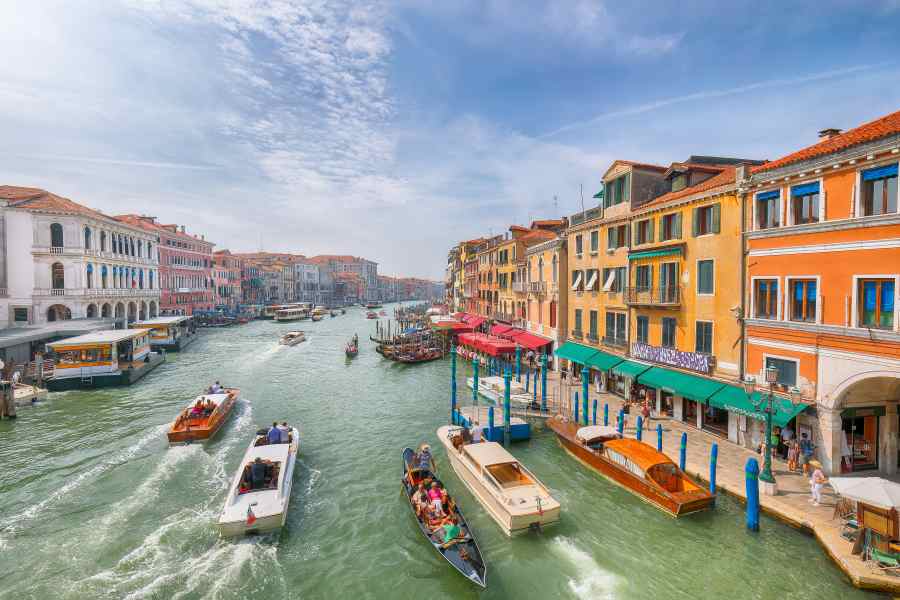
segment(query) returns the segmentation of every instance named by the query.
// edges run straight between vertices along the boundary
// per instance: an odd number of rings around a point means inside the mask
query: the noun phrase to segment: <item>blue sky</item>
[[[360,254],[378,261],[384,273],[442,277],[447,249],[457,240],[503,231],[509,224],[580,211],[580,185],[589,201],[610,161],[619,158],[666,164],[696,153],[771,159],[814,142],[819,128],[850,127],[900,108],[900,63],[895,29],[900,2],[646,2],[469,0],[321,1],[238,0],[16,1],[0,3],[0,27],[5,57],[0,66],[0,183],[42,187],[110,213],[142,212],[185,225],[228,249]]]

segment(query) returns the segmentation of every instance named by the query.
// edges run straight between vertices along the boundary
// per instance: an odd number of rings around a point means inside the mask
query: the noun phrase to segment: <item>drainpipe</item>
[[[747,221],[749,217],[746,213],[746,191],[743,186],[746,175],[746,165],[738,165],[736,169],[736,193],[740,207],[741,221],[741,259],[740,272],[741,276],[740,318],[740,348],[739,377],[742,382],[745,376],[746,344],[746,327],[745,323],[746,309],[747,261],[748,255],[745,233],[747,228]]]

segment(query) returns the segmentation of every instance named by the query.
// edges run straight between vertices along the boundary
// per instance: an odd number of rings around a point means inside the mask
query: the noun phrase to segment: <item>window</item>
[[[85,227],[84,232],[84,247],[86,250],[91,249],[91,230],[87,227]]]
[[[584,289],[590,291],[597,291],[599,283],[598,280],[599,273],[597,269],[587,269],[585,272],[585,282]]]
[[[720,204],[706,206],[693,209],[693,234],[695,237],[712,233],[719,233],[720,229]]]
[[[858,297],[859,311],[859,325],[863,327],[881,329],[893,329],[894,325],[895,299],[895,281],[891,279],[861,279],[859,283]]]
[[[766,229],[780,226],[780,191],[776,190],[773,190],[756,194],[756,221],[757,229]]]
[[[649,318],[646,316],[638,316],[636,320],[636,325],[637,329],[636,334],[637,342],[648,344],[649,334]]]
[[[604,340],[607,343],[620,346],[626,345],[626,313],[606,312],[606,328]]]
[[[685,188],[687,185],[687,174],[682,174],[675,176],[672,180],[671,187],[671,191],[678,191]]]
[[[625,247],[628,245],[628,233],[629,229],[627,225],[621,225],[617,226],[612,226],[607,229],[607,250],[615,250],[616,248]]]
[[[791,187],[791,209],[792,221],[795,225],[818,222],[819,218],[819,182],[805,184]]]
[[[778,358],[766,357],[765,364],[765,368],[774,367],[777,371],[776,382],[781,385],[789,387],[796,387],[797,377],[797,362],[792,360],[787,360]]]
[[[695,350],[697,353],[708,354],[712,354],[712,335],[713,323],[705,321],[696,321],[696,329]]]
[[[790,285],[791,309],[791,320],[812,322],[816,322],[817,282],[814,280],[791,280]]]
[[[714,294],[714,260],[701,260],[697,262],[698,279],[697,277],[697,294]]]
[[[602,291],[616,293],[623,292],[625,285],[626,267],[617,267],[615,268],[607,268],[603,269],[603,286]]]
[[[574,331],[580,334],[582,330],[582,309],[575,309],[574,314]]]
[[[862,216],[869,216],[893,213],[897,213],[897,185],[898,165],[894,164],[865,171],[861,173],[862,199]]]
[[[86,280],[87,288],[92,290],[93,286],[93,265],[89,263],[87,266],[86,271],[87,275]]]
[[[595,310],[591,310],[589,313],[589,337],[592,341],[596,341],[598,338],[598,312]]]
[[[778,291],[778,279],[761,279],[754,281],[753,287],[754,299],[754,317],[761,319],[777,319]]]
[[[51,267],[51,271],[52,289],[65,289],[65,271],[63,265],[60,263],[54,263]]]
[[[661,220],[660,241],[665,241],[679,239],[682,237],[682,220],[681,213],[675,213],[673,214],[664,215]]]
[[[575,236],[575,251],[577,256],[583,255],[583,238],[580,234]]]
[[[664,317],[662,320],[662,347],[674,348],[676,339],[676,319],[671,317]]]
[[[64,246],[63,230],[62,226],[58,223],[52,223],[50,226],[51,242],[51,246],[59,248]]]
[[[635,223],[635,232],[634,236],[636,244],[644,244],[654,242],[654,224],[653,219],[646,219]]]
[[[629,189],[630,173],[625,175],[604,184],[604,189],[607,193],[604,194],[604,206],[608,207],[629,201]]]
[[[557,283],[558,279],[558,260],[555,254],[552,259],[552,282]]]
[[[107,252],[107,235],[105,231],[101,231],[100,238],[100,250],[105,252],[106,250]]]
[[[579,270],[572,270],[572,280],[573,282],[571,287],[572,291],[582,291],[584,282],[583,279],[583,272]]]
[[[640,265],[636,267],[635,274],[635,287],[640,291],[648,291],[652,286],[652,265]]]
[[[590,252],[595,255],[599,249],[599,230],[594,230],[590,232]]]
[[[13,309],[13,321],[20,323],[28,321],[28,309],[26,308],[17,307]]]
[[[557,325],[557,315],[558,305],[556,301],[550,301],[550,313],[549,326],[554,329]]]

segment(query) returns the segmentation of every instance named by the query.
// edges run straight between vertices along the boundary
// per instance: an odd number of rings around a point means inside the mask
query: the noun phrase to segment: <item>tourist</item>
[[[280,443],[290,443],[290,435],[291,431],[289,427],[286,422],[282,422],[282,424],[278,427],[280,434]]]
[[[788,466],[789,471],[793,472],[797,470],[798,461],[800,453],[799,443],[795,440],[789,441],[789,446],[787,454]]]
[[[440,528],[443,529],[443,543],[445,546],[453,542],[460,537],[461,531],[456,516],[451,514],[441,523]]]
[[[251,489],[261,489],[264,485],[265,479],[266,465],[259,456],[257,457],[251,465],[250,473],[251,485]]]
[[[533,368],[534,366],[535,354],[533,350],[529,350],[527,354],[526,353],[526,358],[529,366]]]
[[[268,444],[279,444],[281,439],[281,433],[278,427],[277,422],[273,422],[272,427],[268,430],[266,438]]]
[[[817,461],[813,460],[809,463],[814,469],[810,481],[812,497],[810,501],[815,506],[819,506],[822,501],[822,490],[828,479],[822,470],[822,465]]]
[[[649,400],[644,400],[642,407],[641,412],[642,419],[644,424],[649,431],[650,428],[650,422],[651,414]]]
[[[471,438],[472,443],[480,443],[482,440],[482,427],[478,424],[473,423],[469,431]]]
[[[781,431],[781,439],[783,450],[782,457],[786,459],[790,444],[794,438],[794,432],[789,423]]]
[[[192,406],[191,415],[193,417],[199,417],[203,412],[203,399],[198,399],[193,407]]]
[[[443,515],[443,506],[442,495],[437,482],[433,481],[429,490],[428,491],[428,495],[429,501],[432,506],[434,511],[439,515]]]
[[[219,394],[217,393],[222,393],[223,389],[218,380],[214,383],[214,387],[213,385],[214,393]]]
[[[781,438],[780,437],[780,432],[778,428],[773,428],[769,445],[770,455],[774,458],[777,453]]]
[[[804,476],[808,474],[809,464],[814,453],[814,446],[811,441],[807,437],[807,433],[801,433],[801,439],[799,445],[800,451],[799,462]]]

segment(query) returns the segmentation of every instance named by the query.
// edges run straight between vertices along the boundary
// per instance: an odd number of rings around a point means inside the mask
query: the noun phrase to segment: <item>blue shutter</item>
[[[756,194],[756,200],[766,200],[780,197],[780,190],[770,190],[772,191],[763,192]]]
[[[819,182],[815,182],[792,187],[791,190],[791,196],[803,196],[811,194],[816,194],[820,192],[819,186]]]
[[[886,166],[868,170],[862,172],[862,180],[867,181],[896,176],[898,175],[898,165],[896,164]]]

